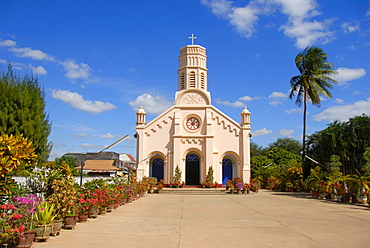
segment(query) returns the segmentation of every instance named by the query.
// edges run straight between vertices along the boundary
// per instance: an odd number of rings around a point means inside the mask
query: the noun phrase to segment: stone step
[[[158,192],[161,194],[167,194],[186,195],[216,195],[225,194],[225,188],[217,188],[219,189],[211,188],[164,188],[160,191]]]

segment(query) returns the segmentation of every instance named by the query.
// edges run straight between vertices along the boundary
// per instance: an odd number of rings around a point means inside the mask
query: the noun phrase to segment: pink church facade
[[[211,104],[211,95],[207,88],[208,84],[207,75],[208,75],[206,49],[199,45],[188,45],[180,49],[178,76],[178,88],[175,99],[175,104],[147,124],[145,109],[140,108],[137,114],[136,128],[137,146],[136,160],[138,161],[137,174],[139,178],[152,176],[161,179],[168,183],[172,182],[176,166],[180,168],[182,175],[182,180],[188,185],[199,185],[205,178],[210,166],[213,168],[215,181],[219,183],[225,183],[228,178],[239,177],[245,182],[250,182],[250,134],[251,130],[250,121],[250,113],[245,107],[242,111],[240,123],[236,122]]]

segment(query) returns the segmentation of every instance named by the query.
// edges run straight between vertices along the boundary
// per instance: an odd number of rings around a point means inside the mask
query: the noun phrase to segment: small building
[[[123,169],[117,167],[114,160],[86,160],[83,166],[76,167],[77,170],[81,170],[81,168],[83,169],[83,173],[87,175],[87,177],[94,177],[98,176],[103,177],[109,177],[113,176],[117,174],[117,172],[121,172]]]
[[[122,168],[125,172],[129,172],[129,170],[136,172],[137,166],[136,160],[130,154],[124,153],[119,155],[119,159],[122,163],[121,167],[118,168]]]
[[[76,169],[80,169],[83,163],[85,162],[84,172],[85,172],[87,163],[91,164],[92,162],[96,166],[102,166],[102,164],[109,164],[115,167],[120,169],[118,175],[122,176],[131,172],[136,172],[136,160],[130,154],[124,153],[120,154],[115,152],[102,152],[98,154],[96,153],[67,153],[62,156],[71,157],[77,160],[78,166]],[[99,162],[94,163],[91,161],[111,161],[109,162],[103,162],[105,163]],[[89,172],[89,176],[95,173]],[[102,172],[97,174],[102,175]],[[107,174],[109,173],[104,173]]]

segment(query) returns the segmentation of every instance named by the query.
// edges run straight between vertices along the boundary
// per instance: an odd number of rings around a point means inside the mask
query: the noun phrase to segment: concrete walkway
[[[312,199],[308,194],[275,192],[261,190],[258,194],[248,195],[175,195],[153,194],[121,207],[108,214],[99,216],[95,219],[89,219],[87,223],[78,223],[74,230],[63,230],[58,237],[50,237],[47,242],[33,244],[34,248],[50,247],[54,248],[87,247],[105,247],[109,248],[124,247],[144,248],[149,247],[171,248],[262,247],[357,247],[370,247],[370,208],[366,206],[329,202],[324,200]]]

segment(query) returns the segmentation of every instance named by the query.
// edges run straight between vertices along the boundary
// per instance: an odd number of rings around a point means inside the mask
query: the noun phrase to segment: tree
[[[344,175],[355,174],[359,171],[364,171],[366,163],[366,159],[363,155],[367,147],[370,147],[370,117],[365,115],[350,118],[348,122],[341,122],[337,121],[330,123],[326,129],[317,132],[309,136],[307,142],[308,152],[309,156],[322,164],[326,164],[332,155],[339,155],[341,164],[342,164],[341,169]]]
[[[250,145],[250,153],[251,157],[263,155],[265,155],[265,154],[267,150],[261,146],[253,142],[251,142]]]
[[[75,158],[66,156],[62,156],[61,158],[56,158],[55,161],[55,167],[59,169],[64,167],[66,165],[68,166],[72,174],[76,176],[79,175],[79,172],[75,169],[78,162],[77,161]]]
[[[45,113],[45,102],[44,98],[45,94],[43,89],[41,89],[37,78],[26,75],[22,77],[15,75],[10,64],[9,63],[7,72],[1,72],[0,79],[0,107],[1,111],[0,120],[0,135],[8,134],[9,135],[22,135],[30,141],[32,142],[32,146],[35,150],[38,160],[42,162],[47,160],[51,149],[51,143],[47,140],[51,130],[51,125],[48,119],[48,114]]]
[[[307,103],[309,101],[314,105],[320,107],[321,101],[320,97],[323,96],[330,98],[332,97],[330,90],[336,81],[329,76],[334,75],[337,73],[334,69],[334,64],[327,62],[328,55],[320,48],[313,46],[312,47],[308,47],[297,55],[295,59],[295,64],[301,74],[290,79],[291,91],[289,96],[291,100],[296,94],[297,96],[295,103],[299,106],[303,105],[303,129],[302,156],[303,178],[306,179],[310,172],[305,163],[306,157],[306,144],[305,140],[306,136],[306,125]]]
[[[274,142],[269,144],[269,148],[267,149],[271,149],[274,147],[278,147],[282,148],[287,151],[291,152],[299,156],[301,155],[302,144],[297,140],[290,138],[279,138]]]

